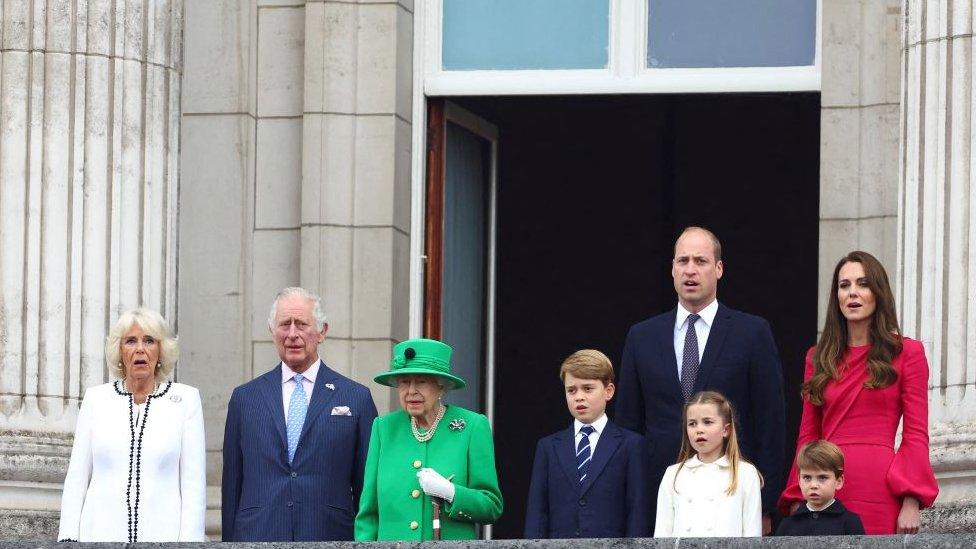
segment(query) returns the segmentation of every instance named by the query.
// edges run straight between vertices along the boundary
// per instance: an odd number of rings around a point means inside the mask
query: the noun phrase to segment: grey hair
[[[269,329],[273,331],[275,327],[275,320],[277,309],[277,305],[280,299],[290,296],[301,296],[310,300],[313,302],[313,314],[316,324],[316,330],[320,332],[328,320],[323,310],[321,297],[313,292],[301,287],[287,287],[278,292],[271,306],[268,318],[268,323]]]
[[[106,337],[105,350],[106,363],[110,372],[117,378],[124,379],[125,375],[124,367],[121,363],[121,342],[124,336],[137,323],[145,333],[156,339],[159,343],[159,359],[158,368],[154,369],[156,382],[161,382],[172,372],[179,357],[179,351],[178,342],[165,319],[157,311],[147,308],[138,308],[127,311],[121,315]]]

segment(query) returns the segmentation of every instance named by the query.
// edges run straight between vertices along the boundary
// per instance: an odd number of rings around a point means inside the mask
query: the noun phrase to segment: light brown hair
[[[684,228],[675,240],[673,250],[675,250],[679,239],[688,232],[697,231],[703,232],[709,237],[712,242],[714,258],[716,263],[722,260],[722,246],[718,238],[712,231],[700,226],[689,226]]]
[[[848,263],[855,262],[863,266],[868,287],[875,297],[876,307],[871,319],[869,333],[871,347],[868,353],[867,362],[870,377],[864,386],[869,389],[887,388],[897,380],[897,373],[892,365],[892,360],[902,352],[902,336],[897,317],[894,298],[885,269],[875,257],[864,251],[854,251],[841,258],[833,271],[823,332],[816,346],[813,358],[814,375],[802,385],[802,395],[815,405],[821,406],[827,383],[839,379],[840,364],[848,347],[849,338],[847,322],[841,312],[838,295],[839,273],[842,267]]]
[[[732,406],[728,399],[720,393],[713,391],[704,391],[694,394],[684,406],[682,416],[682,429],[686,430],[688,421],[688,411],[691,405],[714,404],[718,410],[720,417],[729,427],[729,432],[723,443],[723,451],[730,464],[731,473],[730,478],[730,483],[725,492],[728,495],[733,495],[737,488],[739,464],[746,459],[741,454],[737,439],[737,433]],[[677,462],[679,464],[678,473],[686,461],[697,454],[685,432],[682,438],[682,442]],[[676,485],[677,477],[677,473],[672,488],[677,493]],[[760,474],[760,485],[764,482]]]
[[[833,443],[826,440],[816,440],[803,446],[797,456],[797,465],[798,469],[829,471],[833,472],[837,478],[843,477],[845,457],[843,453],[838,446]]]
[[[614,371],[610,359],[602,352],[592,349],[584,349],[575,352],[564,360],[560,369],[560,379],[565,382],[566,373],[578,378],[599,380],[606,386],[614,382]]]

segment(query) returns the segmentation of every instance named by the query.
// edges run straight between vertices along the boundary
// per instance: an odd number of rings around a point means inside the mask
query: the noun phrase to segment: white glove
[[[427,495],[440,498],[448,502],[453,502],[455,494],[455,485],[432,468],[422,468],[417,474],[420,486]]]

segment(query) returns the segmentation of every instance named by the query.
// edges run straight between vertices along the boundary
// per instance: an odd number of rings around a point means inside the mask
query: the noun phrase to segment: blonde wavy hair
[[[120,361],[122,337],[137,323],[146,334],[151,336],[159,342],[159,362],[155,370],[155,380],[160,383],[172,372],[179,357],[178,341],[164,318],[154,310],[146,308],[138,308],[127,311],[120,316],[106,338],[105,349],[105,356],[108,369],[116,378],[124,379],[125,375],[124,368]]]

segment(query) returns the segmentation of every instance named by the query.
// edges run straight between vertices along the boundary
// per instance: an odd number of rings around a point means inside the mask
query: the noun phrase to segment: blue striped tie
[[[596,430],[590,425],[584,425],[579,431],[583,434],[577,446],[576,453],[577,468],[581,484],[587,475],[591,461],[591,449],[589,437]]]
[[[302,381],[304,377],[300,374],[296,374],[293,378],[295,383],[295,388],[292,393],[290,398],[288,411],[287,424],[288,459],[291,464],[296,452],[303,425],[305,420],[308,406],[308,402]]]

